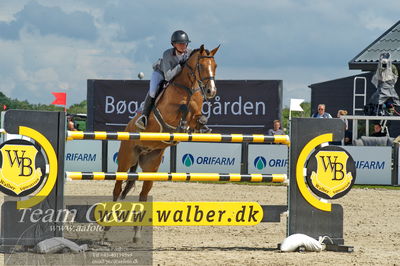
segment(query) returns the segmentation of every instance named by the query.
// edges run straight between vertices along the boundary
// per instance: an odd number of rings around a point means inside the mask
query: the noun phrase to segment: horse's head
[[[205,97],[209,99],[214,98],[217,92],[215,81],[215,74],[217,65],[214,59],[214,56],[218,50],[219,46],[211,51],[204,49],[204,45],[200,45],[202,46],[198,49],[193,51],[192,55],[189,60],[188,63],[191,67],[197,80],[198,84],[202,91]]]

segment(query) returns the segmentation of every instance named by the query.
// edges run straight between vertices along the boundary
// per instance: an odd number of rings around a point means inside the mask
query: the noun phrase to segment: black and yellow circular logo
[[[319,197],[327,199],[336,199],[342,197],[349,192],[355,181],[356,177],[356,173],[355,162],[349,153],[341,147],[335,146],[326,146],[321,148],[317,148],[311,155],[306,165],[307,169],[307,174],[306,178],[309,188]]]
[[[16,140],[12,140],[5,142],[0,145],[0,191],[11,196],[19,196],[19,197],[28,195],[34,192],[41,184],[45,178],[46,170],[46,164],[45,159],[39,147],[30,142],[25,140],[18,139]]]

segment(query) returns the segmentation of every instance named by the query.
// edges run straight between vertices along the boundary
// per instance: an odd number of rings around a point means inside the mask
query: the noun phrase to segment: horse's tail
[[[135,180],[128,180],[125,185],[124,189],[121,194],[121,200],[125,199],[127,195],[132,188],[133,187],[135,186]],[[130,172],[136,172],[136,171],[138,164],[137,162],[135,165],[130,168]]]

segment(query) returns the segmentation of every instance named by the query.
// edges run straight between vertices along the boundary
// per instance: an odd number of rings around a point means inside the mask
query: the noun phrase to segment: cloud
[[[13,20],[9,22],[0,22],[0,37],[6,39],[17,40],[22,29],[33,32],[37,31],[42,35],[56,35],[79,39],[90,40],[95,40],[97,37],[97,30],[94,24],[93,17],[88,13],[79,11],[75,11],[68,14],[63,12],[62,8],[56,7],[49,7],[43,6],[34,1],[32,1],[25,5],[23,9],[16,13]]]
[[[112,47],[101,42],[89,42],[85,40],[78,40],[52,35],[44,36],[25,30],[21,30],[19,40],[0,40],[0,46],[5,53],[0,53],[0,62],[7,62],[7,64],[0,64],[0,89],[11,97],[23,100],[27,99],[34,103],[50,103],[52,98],[51,91],[68,91],[68,102],[72,104],[84,100],[86,96],[86,79],[129,79],[136,75],[137,66],[120,52],[125,50],[125,44],[112,43]]]
[[[376,14],[374,6],[377,2],[369,1],[356,2],[340,1],[331,2],[323,1],[297,1],[292,0],[280,1],[216,1],[187,2],[179,0],[170,0],[166,5],[159,2],[119,1],[113,6],[105,10],[104,19],[105,23],[115,23],[121,26],[121,31],[117,37],[119,41],[136,40],[139,47],[130,55],[140,61],[155,61],[163,50],[169,47],[169,36],[175,29],[182,29],[188,32],[192,40],[192,47],[199,47],[201,43],[214,47],[222,42],[221,63],[230,66],[248,65],[261,68],[276,66],[280,66],[284,64],[314,66],[345,65],[357,53],[363,49],[358,43],[369,43],[371,34],[380,34],[378,28],[365,27],[357,14],[364,12]]]
[[[399,1],[384,1],[384,5],[373,0],[337,1],[333,3],[326,1],[296,0],[269,1],[209,0],[189,2],[182,0],[157,1],[103,0],[92,1],[76,0],[63,1],[59,0],[11,1],[0,1],[0,90],[12,97],[37,102],[48,103],[52,101],[51,91],[63,90],[68,92],[70,104],[86,99],[86,79],[135,79],[139,71],[143,71],[148,79],[152,73],[151,65],[170,45],[170,35],[174,30],[181,29],[187,31],[192,41],[191,45],[194,49],[204,43],[209,50],[222,43],[216,58],[218,64],[217,79],[283,79],[285,100],[293,95],[299,98],[310,98],[309,84],[354,74],[348,70],[347,62],[373,41],[398,20]]]
[[[311,101],[311,90],[307,87],[311,84],[343,77],[350,75],[348,71],[345,67],[337,67],[333,66],[321,67],[316,71],[316,69],[312,67],[296,66],[281,66],[265,68],[249,67],[244,67],[240,68],[232,67],[219,66],[217,70],[217,75],[218,79],[231,79],[233,75],[237,79],[279,80],[283,80],[283,106],[288,106],[290,98],[301,98],[307,101]],[[217,87],[218,85],[218,80],[217,81]]]

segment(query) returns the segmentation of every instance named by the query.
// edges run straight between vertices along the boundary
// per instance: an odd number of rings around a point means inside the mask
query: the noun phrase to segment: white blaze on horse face
[[[206,94],[208,99],[209,98],[210,99],[215,97],[217,90],[214,79],[210,79],[209,81],[208,79],[208,85],[206,89]],[[212,68],[212,66],[210,63],[208,66],[208,76],[211,77],[215,77],[215,74]]]

